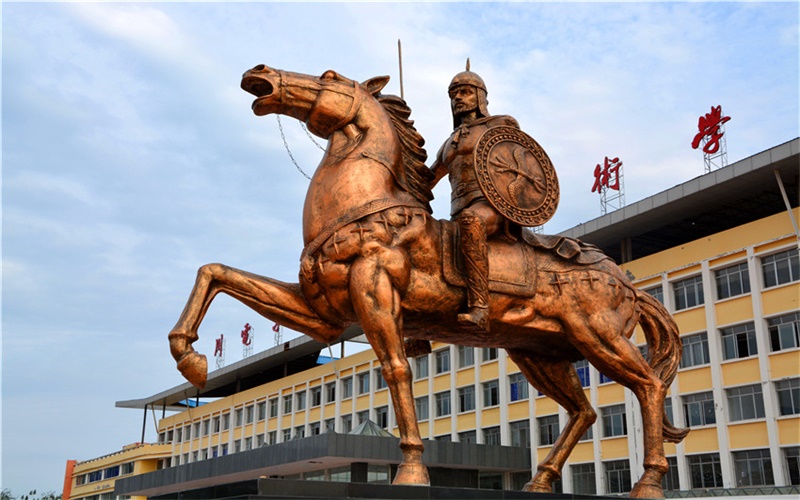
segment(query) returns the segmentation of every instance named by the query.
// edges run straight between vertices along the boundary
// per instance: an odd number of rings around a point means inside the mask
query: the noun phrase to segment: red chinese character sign
[[[225,361],[224,357],[225,347],[225,343],[224,334],[221,334],[219,338],[215,339],[215,347],[214,354],[217,368],[223,368]]]
[[[281,326],[277,323],[276,322],[272,328],[272,329],[275,335],[274,336],[275,344],[276,346],[282,343],[282,339]]]
[[[604,160],[603,165],[597,164],[594,171],[594,183],[592,187],[592,192],[598,192],[601,196],[601,208],[602,214],[606,214],[610,204],[614,210],[624,207],[624,192],[622,178],[622,163],[618,157],[611,159],[606,156]],[[609,190],[617,192],[609,195]]]
[[[254,337],[254,328],[247,322],[241,332],[241,339],[243,347],[243,357],[249,357],[252,353],[252,341]]]
[[[698,131],[692,141],[692,148],[697,149],[702,145],[702,150],[704,153],[706,172],[710,172],[713,166],[717,168],[724,167],[727,163],[727,156],[726,145],[724,137],[724,125],[731,117],[724,116],[722,111],[721,106],[711,107],[710,112],[699,117],[698,122]]]

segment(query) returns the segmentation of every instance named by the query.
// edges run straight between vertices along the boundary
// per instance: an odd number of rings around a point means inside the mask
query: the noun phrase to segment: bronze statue
[[[465,280],[458,266],[457,228],[454,222],[432,219],[429,205],[433,175],[425,164],[424,140],[413,127],[408,106],[400,97],[380,94],[389,77],[376,77],[360,83],[328,70],[318,77],[283,71],[259,65],[243,74],[242,88],[256,96],[251,108],[257,116],[278,112],[302,120],[312,132],[330,143],[310,183],[303,215],[304,249],[301,256],[299,283],[286,283],[219,264],[203,265],[182,315],[169,335],[171,352],[184,376],[198,388],[206,385],[207,359],[192,348],[200,323],[216,293],[228,293],[267,318],[326,343],[334,343],[348,325],[360,323],[381,364],[396,413],[403,457],[393,484],[429,484],[429,476],[422,462],[423,445],[416,418],[410,365],[404,350],[404,339],[435,340],[468,346],[504,348],[532,385],[567,409],[569,421],[525,490],[549,493],[569,454],[597,416],[585,396],[572,362],[585,358],[606,375],[630,389],[641,403],[645,452],[645,472],[630,494],[636,497],[662,497],[661,478],[668,469],[662,441],[680,442],[688,431],[675,428],[663,415],[664,398],[678,366],[682,348],[676,323],[659,302],[634,288],[614,262],[594,247],[561,237],[535,237],[523,231],[515,240],[501,238],[488,242],[489,282],[488,316],[491,333],[457,321],[466,297]],[[641,325],[649,346],[647,361],[629,340],[637,323]]]

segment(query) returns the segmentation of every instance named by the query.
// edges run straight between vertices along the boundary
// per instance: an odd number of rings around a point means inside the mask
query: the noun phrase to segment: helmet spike
[[[470,61],[469,56],[466,61],[466,71],[470,71]]]

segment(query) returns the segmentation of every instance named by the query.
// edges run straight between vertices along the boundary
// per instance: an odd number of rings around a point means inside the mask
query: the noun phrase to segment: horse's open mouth
[[[245,76],[242,81],[241,85],[242,89],[257,97],[250,107],[254,110],[260,102],[274,93],[274,85],[268,80],[264,78],[256,76]]]

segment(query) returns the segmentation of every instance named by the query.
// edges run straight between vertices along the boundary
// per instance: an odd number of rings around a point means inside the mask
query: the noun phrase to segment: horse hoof
[[[181,358],[177,366],[182,375],[197,388],[202,389],[205,387],[207,380],[207,361],[206,356],[195,352],[190,352]]]
[[[548,484],[537,481],[532,480],[525,484],[522,489],[523,492],[542,493],[552,493],[552,486]]]
[[[405,464],[401,463],[398,467],[397,473],[392,483],[394,485],[413,485],[426,486],[430,484],[430,480],[427,467],[421,464]]]
[[[664,498],[663,490],[661,485],[649,484],[638,482],[636,484],[630,493],[630,498],[646,498],[657,499]]]

